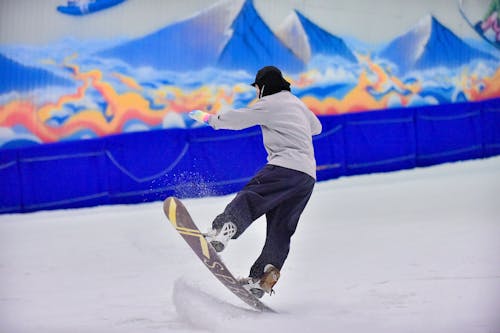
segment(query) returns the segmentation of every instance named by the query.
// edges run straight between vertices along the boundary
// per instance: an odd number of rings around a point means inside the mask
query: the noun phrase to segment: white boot
[[[239,282],[243,287],[245,289],[248,291],[257,298],[262,298],[265,292],[260,285],[260,281],[261,280],[248,277],[249,278],[245,278],[239,279]]]
[[[226,247],[229,240],[236,234],[237,230],[236,225],[232,222],[225,222],[221,229],[210,229],[208,233],[205,236],[206,240],[212,245],[217,252],[222,252]]]

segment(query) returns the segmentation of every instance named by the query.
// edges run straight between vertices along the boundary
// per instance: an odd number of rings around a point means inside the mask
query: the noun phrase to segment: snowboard
[[[180,200],[174,197],[170,197],[164,200],[163,208],[165,215],[175,228],[188,244],[202,262],[218,280],[234,294],[247,304],[256,310],[263,312],[275,312],[244,288],[232,274],[223,262],[213,247],[208,243],[203,235],[195,224],[187,210]]]

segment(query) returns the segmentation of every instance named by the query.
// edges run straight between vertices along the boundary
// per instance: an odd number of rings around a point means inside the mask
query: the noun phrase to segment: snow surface
[[[163,216],[160,202],[127,206],[113,206],[0,216],[0,332],[12,333],[35,332],[283,332],[383,332],[500,333],[500,156],[489,159],[442,165],[435,167],[345,178],[319,183],[304,214],[292,242],[292,249],[276,288],[276,295],[264,297],[264,302],[280,313],[276,314],[256,313],[223,287],[199,261]],[[230,243],[222,257],[236,275],[244,276],[264,243],[264,220],[260,219],[239,239]],[[222,210],[233,196],[185,200],[186,205],[202,229],[206,229],[213,218]]]

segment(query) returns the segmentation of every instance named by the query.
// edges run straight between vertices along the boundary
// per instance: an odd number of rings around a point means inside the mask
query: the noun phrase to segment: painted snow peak
[[[491,55],[473,48],[464,42],[450,30],[443,25],[433,16],[427,15],[418,22],[412,29],[390,42],[384,49],[379,52],[379,57],[384,58],[393,62],[400,73],[405,73],[411,70],[424,70],[439,67],[443,67],[452,69],[469,63],[474,60],[491,60],[495,58]]]
[[[148,35],[98,53],[97,56],[119,59],[132,66],[147,66],[157,69],[183,71],[190,70],[197,70],[207,67],[217,67],[232,70],[245,70],[252,74],[265,63],[274,63],[284,70],[297,72],[304,68],[304,63],[293,54],[273,33],[257,12],[252,1],[235,0],[237,1],[222,1],[203,11],[191,17],[167,26]]]
[[[277,32],[278,37],[305,63],[309,63],[312,57],[319,55],[333,56],[348,62],[357,63],[357,58],[342,39],[330,33],[314,23],[300,12],[295,9],[285,20],[279,28]]]

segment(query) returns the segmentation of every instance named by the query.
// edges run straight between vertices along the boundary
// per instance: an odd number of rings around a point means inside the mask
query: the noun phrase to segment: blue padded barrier
[[[317,179],[320,181],[339,177],[345,174],[344,135],[344,118],[340,116],[335,117],[325,117],[321,118],[323,129],[321,134],[313,137],[313,142],[315,151],[317,167]]]
[[[427,166],[447,162],[478,158],[483,157],[481,113],[482,104],[478,103],[461,103],[419,108],[417,115],[416,113],[417,143],[417,166]]]
[[[0,152],[0,213],[4,213],[21,211],[22,196],[21,179],[18,166],[18,152],[15,150],[5,150]]]
[[[186,197],[213,196],[237,192],[266,162],[266,154],[263,147],[260,128],[256,127],[241,131],[215,131],[208,127],[187,130],[177,129],[122,134],[99,139],[63,142],[22,148],[0,150],[0,213],[26,212],[44,209],[70,208],[107,204],[133,203],[161,200],[170,195]],[[318,181],[358,174],[389,171],[460,160],[500,155],[500,98],[483,102],[394,109],[336,116],[320,117],[324,131],[313,139],[316,154]]]
[[[481,125],[483,132],[483,144],[485,158],[486,157],[492,156],[500,154],[500,104],[498,100],[484,102],[482,110],[482,114]]]
[[[260,129],[255,128],[237,132],[231,131],[220,131],[216,132],[208,127],[191,130],[175,130],[146,132],[139,141],[136,134],[114,136],[109,138],[106,151],[110,181],[110,199],[112,203],[128,203],[160,200],[171,194],[181,198],[224,194],[231,193],[242,187],[258,169],[258,166],[265,164],[265,152],[262,146]]]
[[[416,151],[414,119],[414,109],[392,109],[384,111],[375,111],[371,113],[362,113],[345,115],[345,135],[346,175],[351,175],[378,172],[384,172],[415,167],[416,161]]]
[[[193,165],[190,172],[201,178],[205,183],[198,181],[197,186],[202,185],[204,188],[197,189],[195,185],[194,191],[199,190],[199,196],[210,194],[225,194],[232,193],[240,189],[266,162],[266,153],[262,141],[261,131],[259,127],[255,127],[240,131],[233,131],[223,130],[215,131],[210,128],[206,128],[192,132],[192,156]],[[193,178],[191,174],[185,174],[187,170],[182,170],[183,180],[179,183],[183,184],[188,179]],[[193,196],[192,193],[187,196]]]
[[[23,149],[19,149],[18,162],[22,181],[21,188],[23,200],[21,206],[23,211],[31,211],[43,209],[69,208],[98,205],[97,204],[108,204],[108,189],[104,148],[104,140],[88,140],[34,146]]]
[[[168,186],[165,175],[171,175],[181,168],[190,168],[187,164],[190,145],[189,140],[189,131],[173,130],[167,133],[163,131],[154,131],[144,132],[139,136],[134,133],[107,137],[105,141],[105,153],[107,164],[107,173],[109,185],[109,194],[111,203],[128,203],[158,200],[163,194],[163,188]]]

